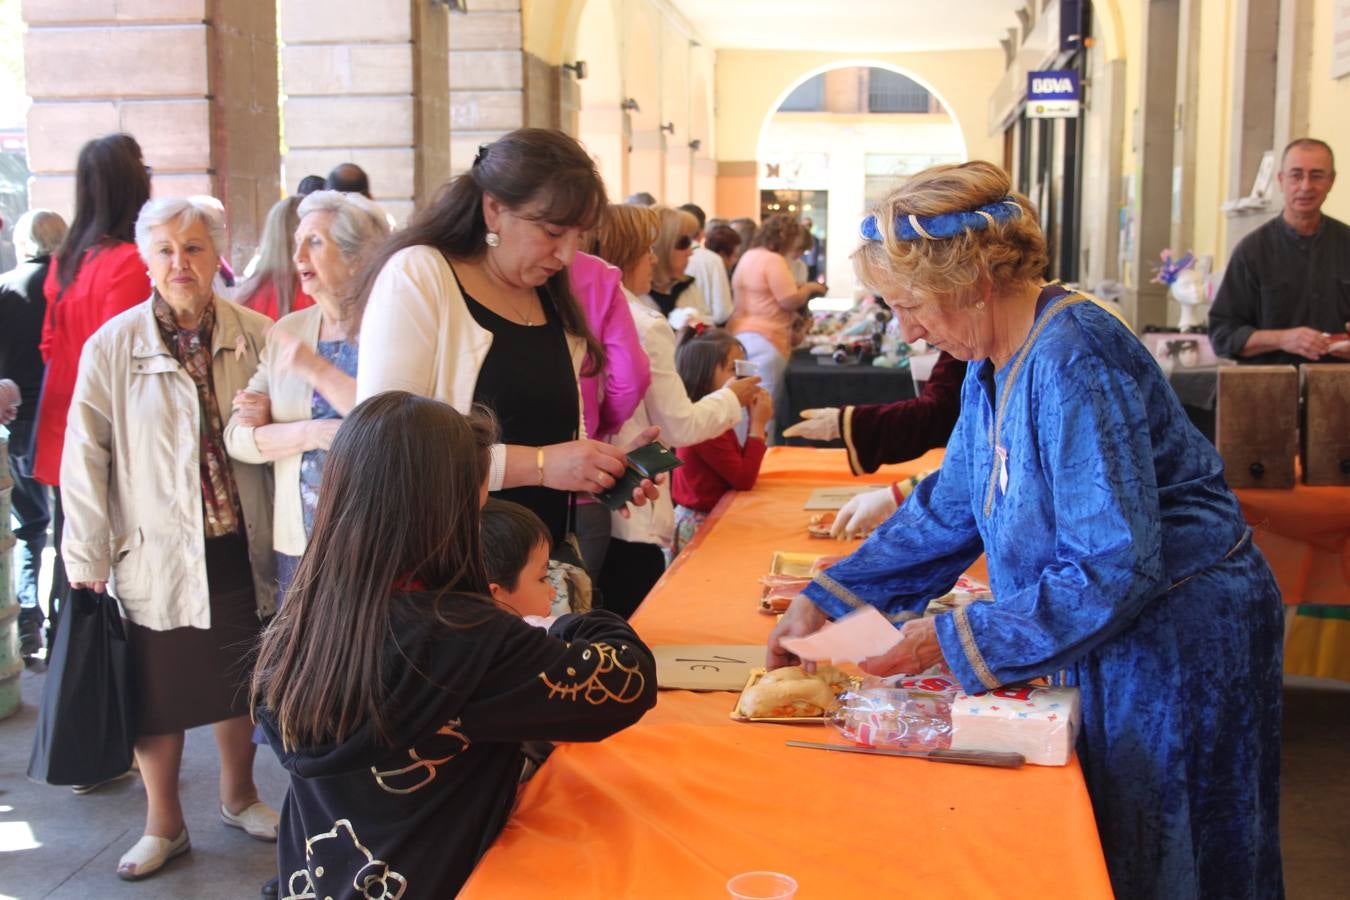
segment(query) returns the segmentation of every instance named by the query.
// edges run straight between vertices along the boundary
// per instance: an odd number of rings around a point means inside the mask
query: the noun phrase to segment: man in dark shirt
[[[1350,359],[1350,343],[1344,335],[1350,327],[1350,226],[1322,214],[1321,208],[1335,180],[1334,157],[1330,147],[1322,141],[1303,137],[1285,147],[1278,178],[1284,198],[1283,213],[1244,238],[1235,248],[1209,316],[1209,331],[1215,354],[1254,364],[1299,364],[1309,361],[1336,362]]]
[[[20,526],[14,532],[18,541],[17,592],[21,609],[19,621],[22,656],[31,660],[40,650],[44,615],[38,600],[38,576],[51,513],[45,486],[32,478],[34,427],[44,369],[39,347],[46,305],[43,291],[52,253],[64,237],[67,224],[54,211],[38,210],[25,213],[15,225],[14,242],[20,264],[0,278],[0,366],[0,377],[15,383],[20,401],[16,408],[0,410],[0,422],[12,413],[14,417],[5,423],[10,431],[9,450],[14,482],[11,509]]]

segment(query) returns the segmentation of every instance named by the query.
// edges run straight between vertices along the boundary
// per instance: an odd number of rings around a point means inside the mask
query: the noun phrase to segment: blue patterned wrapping
[[[1022,211],[1020,204],[1010,196],[973,210],[926,216],[909,215],[896,217],[894,225],[897,238],[906,241],[917,241],[923,239],[948,239],[968,231],[980,231],[997,221],[1003,221],[1020,215]],[[884,241],[876,215],[870,215],[863,220],[860,230],[861,238],[870,241]]]
[[[1083,724],[1078,749],[1115,891],[1121,898],[1282,897],[1278,828],[1282,611],[1279,591],[1243,520],[1215,450],[1189,423],[1165,377],[1138,339],[1109,313],[1080,297],[1064,297],[1042,311],[1022,352],[995,374],[989,361],[972,363],[963,386],[961,415],[940,471],[919,483],[912,496],[849,557],[818,578],[805,593],[832,618],[868,602],[897,622],[917,615],[931,598],[945,593],[982,551],[986,552],[994,603],[979,603],[936,619],[945,661],[968,692],[1045,675],[1081,689]]]

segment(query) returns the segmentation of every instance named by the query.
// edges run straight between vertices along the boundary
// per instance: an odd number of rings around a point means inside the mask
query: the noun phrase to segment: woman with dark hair
[[[445,404],[394,390],[360,403],[343,422],[329,454],[313,532],[287,603],[265,633],[253,678],[254,713],[291,778],[280,826],[278,856],[285,897],[453,897],[510,816],[523,763],[522,742],[535,740],[597,741],[636,722],[656,701],[655,663],[650,652],[623,620],[605,611],[562,615],[545,632],[492,602],[479,524],[495,435],[487,417],[461,415]]]
[[[134,241],[134,222],[150,194],[150,176],[135,138],[119,132],[88,142],[80,150],[76,174],[76,209],[74,219],[48,273],[44,289],[47,304],[40,351],[47,367],[39,406],[33,474],[38,481],[53,487],[53,518],[56,558],[53,573],[51,596],[54,611],[65,591],[66,581],[61,555],[63,512],[59,484],[68,412],[85,341],[106,321],[150,297],[150,280]],[[48,625],[49,647],[56,617]]]
[[[781,402],[781,386],[790,353],[790,332],[795,313],[813,298],[826,294],[826,286],[813,282],[799,283],[794,277],[787,257],[800,243],[802,230],[796,219],[786,214],[778,214],[769,218],[755,236],[752,246],[742,256],[736,266],[732,281],[736,308],[726,327],[742,341],[748,360],[757,365],[763,385],[777,403]]]
[[[742,249],[742,239],[735,229],[727,225],[716,225],[708,229],[703,246],[720,257],[729,276],[740,256]]]
[[[556,545],[562,542],[573,518],[570,492],[602,492],[615,485],[627,466],[623,449],[586,438],[579,380],[603,370],[607,358],[573,295],[568,270],[583,233],[594,226],[606,204],[605,190],[592,160],[574,139],[554,130],[519,129],[480,149],[470,170],[454,179],[405,229],[387,242],[363,275],[349,318],[360,321],[357,400],[388,390],[403,390],[445,401],[463,413],[479,402],[493,409],[500,422],[503,442],[492,449],[488,488],[533,510],[548,524]],[[636,503],[656,492],[649,484],[635,492]]]
[[[293,312],[313,306],[315,301],[302,287],[293,258],[295,250],[294,236],[298,228],[300,219],[298,208],[303,196],[286,197],[273,205],[266,218],[257,263],[235,295],[235,302],[266,315],[275,321]]]

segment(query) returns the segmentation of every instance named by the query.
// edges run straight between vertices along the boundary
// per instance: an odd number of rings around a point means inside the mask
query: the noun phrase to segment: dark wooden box
[[[1350,485],[1350,364],[1323,364],[1303,366],[1305,401],[1305,423],[1302,433],[1302,462],[1304,482],[1309,485]]]
[[[1219,368],[1215,443],[1224,462],[1227,481],[1234,488],[1293,488],[1295,481],[1295,459],[1298,448],[1298,370],[1292,366],[1239,366]]]

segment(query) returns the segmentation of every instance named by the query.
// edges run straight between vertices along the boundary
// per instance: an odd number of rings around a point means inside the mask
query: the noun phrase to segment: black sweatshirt
[[[388,713],[395,749],[377,741],[369,722],[344,742],[285,752],[269,710],[259,709],[259,722],[292,779],[281,817],[278,846],[282,898],[453,897],[503,827],[512,808],[522,765],[521,742],[534,740],[597,741],[636,722],[656,701],[654,658],[623,619],[603,611],[563,616],[547,633],[506,612],[467,600],[454,627],[436,623],[426,612],[427,595],[398,596],[389,653],[391,674]]]

